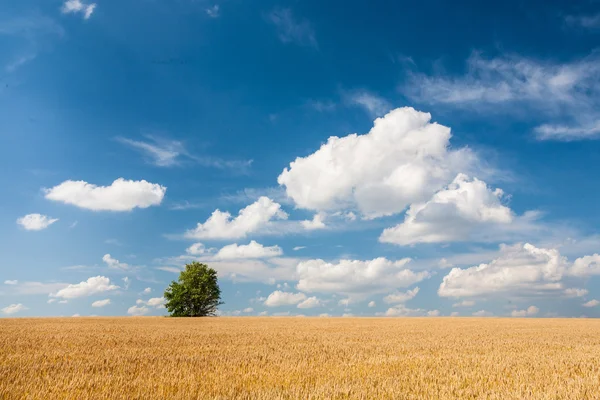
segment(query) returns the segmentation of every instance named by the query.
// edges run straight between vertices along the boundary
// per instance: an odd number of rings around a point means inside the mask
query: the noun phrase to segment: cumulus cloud
[[[589,138],[599,138],[598,123],[600,119],[597,111],[600,100],[599,92],[600,84],[600,68],[596,52],[584,58],[564,63],[547,62],[516,56],[504,56],[488,59],[475,52],[467,61],[467,74],[455,77],[444,75],[429,76],[422,74],[411,74],[407,85],[401,88],[405,95],[420,102],[475,108],[497,112],[530,112],[553,119],[552,123],[542,125],[535,130],[540,140],[577,140]]]
[[[478,310],[480,311],[473,312],[472,315],[478,317],[489,317],[493,316],[493,313],[485,310]]]
[[[241,245],[233,244],[225,246],[219,250],[215,256],[215,259],[225,260],[234,259],[244,259],[269,258],[279,256],[283,254],[282,249],[278,246],[265,246],[253,240],[247,245]]]
[[[297,308],[306,309],[312,308],[319,307],[323,305],[321,301],[321,300],[314,296],[313,297],[309,297],[304,300],[297,305]]]
[[[414,289],[403,292],[396,292],[389,295],[385,296],[383,300],[388,304],[403,303],[414,298],[419,292],[419,287],[415,287]]]
[[[584,307],[594,307],[600,304],[600,301],[593,299],[583,304]]]
[[[314,230],[327,228],[324,222],[325,217],[325,213],[318,213],[316,214],[315,214],[312,220],[307,220],[301,221],[302,226],[307,230]]]
[[[61,9],[62,13],[66,14],[71,13],[81,13],[86,20],[90,18],[94,11],[96,7],[96,3],[92,3],[86,4],[79,0],[66,0],[63,4]]]
[[[448,187],[438,192],[426,203],[418,203],[411,205],[406,214],[404,222],[394,227],[385,229],[380,237],[380,242],[407,245],[418,243],[432,243],[471,240],[475,239],[472,234],[479,228],[495,224],[510,224],[515,217],[510,209],[502,204],[503,191],[499,189],[491,190],[482,180],[472,179],[463,174],[459,174]]]
[[[391,261],[384,258],[378,258],[371,260],[364,261],[358,260],[341,260],[337,263],[329,263],[320,259],[299,262],[297,269],[298,282],[297,289],[306,292],[337,293],[346,295],[351,299],[359,299],[369,294],[384,293],[399,287],[407,287],[430,277],[430,273],[426,271],[415,272],[405,267],[411,259],[404,259],[397,261]]]
[[[24,229],[28,230],[39,231],[45,229],[54,223],[58,221],[58,219],[51,218],[47,216],[35,213],[36,214],[29,214],[17,219],[17,224],[21,225]]]
[[[302,302],[308,297],[303,293],[299,293],[283,292],[278,290],[271,293],[264,302],[264,305],[271,307],[276,307],[285,306],[296,305]]]
[[[534,316],[538,314],[539,310],[539,308],[535,306],[531,306],[524,310],[514,310],[511,312],[511,316],[514,317],[521,317]]]
[[[254,312],[254,309],[250,307],[247,307],[249,308],[245,308],[244,310],[241,310],[245,313],[250,313]]]
[[[376,303],[375,301],[371,301],[368,303],[368,307],[371,308],[376,307]]]
[[[152,288],[148,287],[144,289],[142,293],[144,294],[148,294],[152,292]]]
[[[6,285],[16,285],[18,284],[18,280],[5,280],[4,283]]]
[[[12,304],[8,306],[1,309],[2,313],[6,314],[7,315],[11,315],[28,309],[27,307],[20,303],[16,304]]]
[[[572,267],[569,272],[570,275],[578,277],[587,277],[595,275],[600,275],[600,254],[592,254],[594,255],[586,256],[582,257],[575,260]]]
[[[364,135],[352,134],[341,138],[333,136],[315,152],[305,157],[299,157],[278,176],[278,183],[284,186],[287,194],[298,207],[319,211],[338,210],[357,208],[365,217],[372,218],[400,213],[411,203],[425,201],[460,172],[467,172],[473,169],[477,163],[476,155],[466,148],[454,150],[449,149],[450,128],[431,122],[431,115],[407,107],[395,109],[381,118],[376,119],[370,132]]]
[[[110,283],[110,279],[103,276],[97,276],[95,277],[90,277],[87,281],[83,281],[77,284],[71,284],[55,293],[50,296],[65,299],[71,299],[89,296],[118,289],[119,287]]]
[[[200,255],[204,254],[208,251],[203,243],[194,243],[186,249],[186,253],[190,255]]]
[[[280,204],[275,202],[267,197],[262,196],[256,202],[240,210],[238,214],[234,219],[229,212],[223,212],[217,209],[212,214],[204,223],[198,223],[195,229],[187,231],[185,236],[194,239],[231,239],[242,238],[272,224],[272,220],[281,219],[285,220],[288,216],[281,208]]]
[[[413,309],[409,308],[402,304],[401,304],[388,308],[385,313],[381,314],[382,313],[376,314],[391,317],[399,317],[418,316],[422,316],[426,315],[427,311],[422,309],[416,308],[418,309]]]
[[[68,180],[50,189],[44,189],[46,199],[62,202],[86,209],[97,211],[130,211],[136,208],[145,208],[161,204],[166,191],[166,187],[143,180],[139,181],[127,180],[120,178],[113,182],[110,186],[98,186],[82,181],[76,181]]]
[[[289,8],[276,8],[266,15],[266,20],[276,27],[279,39],[284,43],[294,43],[303,46],[318,48],[315,32],[309,21],[296,19],[292,12]]]
[[[127,312],[129,315],[136,316],[141,316],[146,314],[150,312],[150,308],[143,306],[135,306],[135,305],[128,308]]]
[[[110,299],[106,299],[102,300],[99,300],[92,303],[92,307],[99,308],[104,307],[110,304],[112,304],[111,303]]]
[[[469,297],[512,292],[523,295],[530,294],[545,294],[564,290],[561,280],[569,267],[568,261],[555,249],[538,248],[528,243],[511,246],[502,245],[500,249],[500,256],[488,264],[483,264],[464,269],[454,268],[443,279],[438,291],[439,295],[443,297]]]

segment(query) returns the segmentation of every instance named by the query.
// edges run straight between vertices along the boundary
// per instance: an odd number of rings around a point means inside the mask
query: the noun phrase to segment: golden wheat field
[[[579,319],[400,318],[216,318],[182,319],[153,317],[125,318],[0,319],[0,398],[5,399],[439,399],[462,398],[513,399],[600,399],[600,321]]]

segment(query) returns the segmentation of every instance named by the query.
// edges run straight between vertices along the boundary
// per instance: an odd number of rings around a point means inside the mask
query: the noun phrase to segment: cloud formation
[[[113,182],[110,186],[99,186],[83,181],[76,181],[68,180],[50,189],[44,189],[46,199],[73,205],[85,209],[96,211],[130,211],[136,208],[146,208],[152,206],[160,205],[166,192],[167,188],[158,184],[151,183],[144,180],[139,181],[127,180],[120,178]]]
[[[55,293],[50,295],[52,297],[67,299],[72,299],[89,296],[115,290],[119,288],[118,286],[111,284],[109,278],[102,276],[98,276],[94,277],[90,277],[87,281],[83,281],[77,284],[71,284]]]
[[[88,4],[82,3],[81,0],[66,0],[63,4],[61,8],[62,13],[66,14],[71,13],[81,13],[86,20],[90,18],[94,11],[96,7],[96,3],[92,3]]]
[[[450,128],[431,122],[431,115],[407,107],[396,109],[375,120],[373,128],[365,135],[352,134],[341,138],[332,137],[315,152],[305,157],[299,157],[283,170],[278,179],[278,183],[285,187],[287,194],[298,207],[317,211],[340,210],[356,208],[367,218],[372,218],[400,213],[411,203],[424,201],[451,180],[458,172],[467,172],[475,168],[477,161],[476,155],[466,148],[454,150],[449,149]]]
[[[222,260],[239,259],[269,258],[279,256],[283,254],[282,249],[278,246],[265,246],[253,240],[247,245],[241,245],[233,244],[225,246],[218,251],[214,258]]]
[[[309,21],[296,19],[292,12],[289,8],[276,8],[266,15],[266,20],[276,27],[279,39],[284,43],[294,43],[303,46],[318,48],[315,32]]]
[[[51,218],[47,216],[35,213],[37,214],[29,214],[17,219],[17,224],[21,225],[25,230],[39,231],[45,229],[59,220],[56,218]]]

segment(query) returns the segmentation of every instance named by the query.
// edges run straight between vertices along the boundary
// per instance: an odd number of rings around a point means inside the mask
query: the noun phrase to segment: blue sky
[[[600,6],[597,2],[509,1],[492,5],[474,1],[373,2],[148,0],[144,1],[26,1],[4,3],[0,12],[0,182],[3,192],[0,213],[0,307],[3,316],[163,315],[162,292],[187,262],[198,260],[218,269],[223,295],[222,315],[443,316],[460,315],[600,317],[600,225],[598,176],[600,159],[600,58],[597,47],[600,30]]]

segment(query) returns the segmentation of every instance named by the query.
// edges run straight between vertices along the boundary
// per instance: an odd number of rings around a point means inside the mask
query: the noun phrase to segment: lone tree
[[[216,271],[204,264],[195,261],[185,266],[185,270],[180,273],[178,282],[173,281],[165,291],[164,296],[167,301],[165,305],[172,317],[193,317],[212,316],[216,315],[217,307],[222,304],[220,295],[221,293],[218,283]]]

